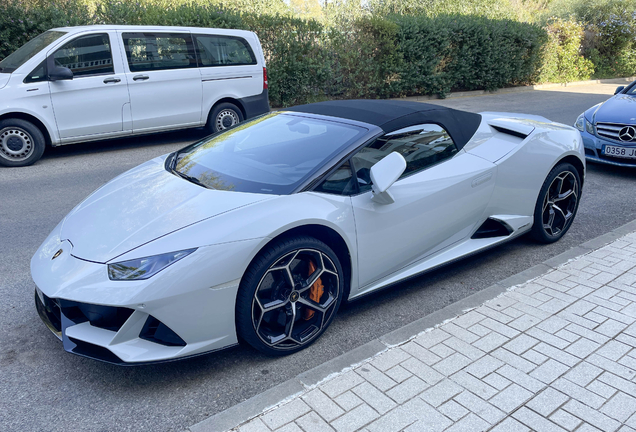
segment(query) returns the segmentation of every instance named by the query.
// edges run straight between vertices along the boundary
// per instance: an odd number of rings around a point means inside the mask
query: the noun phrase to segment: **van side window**
[[[197,67],[197,63],[191,36],[184,33],[122,33],[129,67],[132,72],[188,68]]]
[[[256,58],[249,44],[242,38],[238,37],[215,35],[194,35],[199,63],[199,67],[221,66],[242,65],[253,65],[257,64]]]
[[[74,77],[105,74],[113,74],[114,70],[108,34],[93,34],[80,37],[69,42],[59,49],[54,54],[54,58],[56,65],[70,68]]]
[[[23,81],[25,83],[31,83],[45,81],[48,79],[47,75],[46,60],[45,60],[39,64]]]
[[[428,168],[455,155],[458,151],[453,141],[447,131],[437,124],[423,124],[387,134],[379,138],[371,144],[365,147],[352,157],[352,161],[360,192],[371,190],[370,168],[386,156],[395,151],[401,154],[407,162],[407,166],[400,179]]]

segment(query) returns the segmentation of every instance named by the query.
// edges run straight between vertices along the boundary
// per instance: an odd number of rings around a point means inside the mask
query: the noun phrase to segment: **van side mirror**
[[[621,92],[625,87],[626,86],[621,86],[617,87],[614,93],[614,95],[615,95]]]
[[[392,152],[370,168],[370,177],[372,182],[373,200],[381,204],[390,204],[394,202],[393,196],[388,192],[388,188],[402,175],[405,170],[407,165],[406,161],[402,155],[396,152]]]
[[[57,65],[55,62],[54,55],[50,55],[47,59],[46,64],[48,73],[47,74],[48,79],[51,81],[72,80],[73,78],[73,72],[69,68]]]

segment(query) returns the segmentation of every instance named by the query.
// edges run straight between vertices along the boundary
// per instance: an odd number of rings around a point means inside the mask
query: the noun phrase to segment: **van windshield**
[[[53,42],[63,36],[67,32],[57,31],[47,31],[32,39],[0,62],[0,73],[12,73],[30,59]]]

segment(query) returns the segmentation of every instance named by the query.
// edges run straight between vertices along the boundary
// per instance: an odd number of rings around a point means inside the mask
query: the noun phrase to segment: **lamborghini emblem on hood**
[[[63,252],[63,249],[59,249],[52,257],[51,259],[53,260],[60,256]]]

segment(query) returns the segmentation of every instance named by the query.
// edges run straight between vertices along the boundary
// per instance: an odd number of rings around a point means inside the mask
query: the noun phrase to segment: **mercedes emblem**
[[[622,128],[619,132],[619,139],[622,141],[633,141],[636,136],[636,128],[632,126],[627,126]]]

